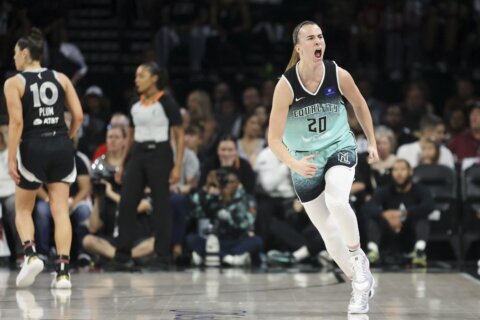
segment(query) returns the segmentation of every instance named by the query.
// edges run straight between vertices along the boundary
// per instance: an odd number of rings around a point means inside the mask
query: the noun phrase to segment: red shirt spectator
[[[480,156],[480,103],[476,103],[470,112],[470,129],[467,130],[455,136],[450,140],[449,147],[456,157],[459,164],[464,158]]]

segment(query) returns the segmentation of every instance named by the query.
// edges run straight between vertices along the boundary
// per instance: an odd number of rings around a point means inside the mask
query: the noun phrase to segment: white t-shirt
[[[258,155],[254,168],[257,173],[257,178],[262,187],[269,195],[273,197],[290,198],[295,196],[295,195],[291,181],[291,177],[289,168],[277,158],[269,147],[265,147]]]
[[[410,164],[412,168],[415,168],[419,163],[421,156],[421,149],[420,142],[416,141],[411,143],[400,146],[397,152],[397,159],[403,159],[407,160]],[[455,165],[454,157],[453,157],[452,153],[449,149],[442,145],[440,148],[440,154],[438,164],[443,165],[449,167],[453,169]]]
[[[4,151],[0,151],[0,197],[6,197],[11,195],[15,193],[15,184],[14,182],[8,174],[8,151],[6,148]]]

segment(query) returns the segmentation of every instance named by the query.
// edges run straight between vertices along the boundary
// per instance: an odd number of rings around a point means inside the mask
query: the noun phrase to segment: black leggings
[[[172,232],[172,215],[169,197],[169,177],[173,164],[173,153],[169,143],[170,142],[154,143],[135,143],[132,148],[130,156],[125,168],[122,184],[118,223],[119,229],[117,253],[118,256],[130,256],[135,239],[136,231],[131,229],[137,225],[136,221],[137,207],[144,194],[144,190],[147,185],[150,187],[153,201],[153,208],[152,217],[155,240],[155,251],[160,258],[168,258],[170,255],[170,251]]]

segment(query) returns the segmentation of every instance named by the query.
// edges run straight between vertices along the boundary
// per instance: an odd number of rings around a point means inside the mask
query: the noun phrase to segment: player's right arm
[[[8,135],[8,165],[9,175],[17,185],[20,181],[20,177],[18,173],[16,159],[18,146],[20,142],[24,124],[23,119],[23,112],[21,98],[25,87],[19,77],[15,76],[5,81],[4,88],[4,93],[6,100],[9,118]]]
[[[284,162],[290,169],[307,178],[312,177],[317,169],[316,165],[308,161],[315,156],[313,155],[309,155],[297,161],[289,152],[282,140],[288,115],[289,107],[293,100],[293,94],[286,80],[282,77],[278,82],[275,89],[273,97],[272,108],[269,124],[268,141],[269,146],[280,161]]]
[[[62,73],[57,73],[65,92],[66,106],[72,115],[72,120],[71,125],[69,131],[69,137],[71,138],[75,137],[77,131],[81,126],[83,122],[83,111],[77,94],[75,89],[72,84],[69,78]]]

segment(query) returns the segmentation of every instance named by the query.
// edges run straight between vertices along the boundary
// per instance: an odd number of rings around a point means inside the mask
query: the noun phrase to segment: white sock
[[[415,250],[417,250],[424,251],[426,247],[426,242],[424,240],[420,240],[416,242],[415,246]]]
[[[297,250],[294,253],[293,251],[293,256],[297,262],[302,260],[308,257],[310,254],[307,247],[305,246],[303,246]]]

